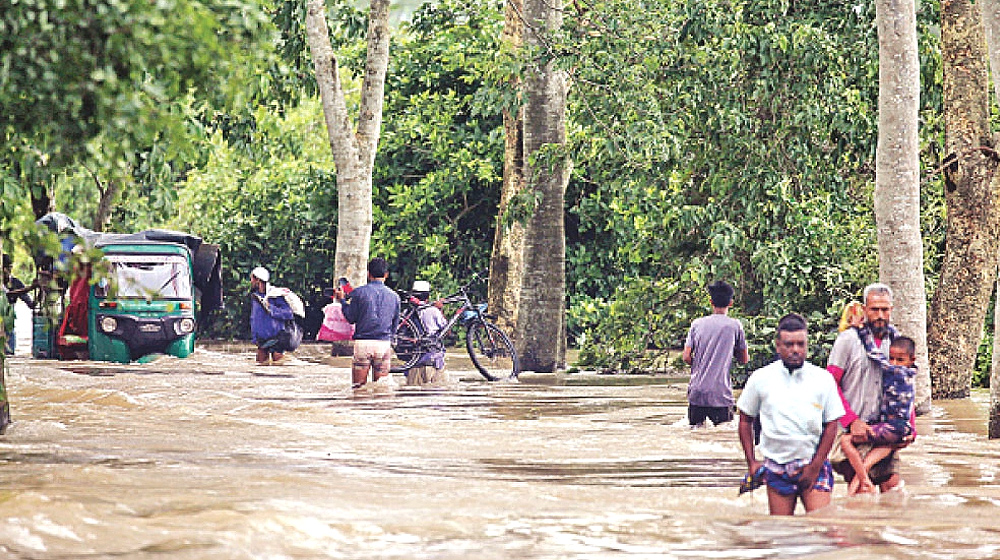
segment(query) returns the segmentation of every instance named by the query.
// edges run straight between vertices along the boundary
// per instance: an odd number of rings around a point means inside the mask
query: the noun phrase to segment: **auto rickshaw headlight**
[[[117,321],[114,317],[106,316],[101,319],[100,325],[102,331],[106,333],[110,333],[116,330],[118,326]]]
[[[191,318],[184,318],[179,321],[175,323],[175,329],[176,333],[181,335],[186,334],[193,332],[195,325],[195,321]]]

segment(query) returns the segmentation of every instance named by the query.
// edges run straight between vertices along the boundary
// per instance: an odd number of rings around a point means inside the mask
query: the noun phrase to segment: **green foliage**
[[[577,339],[580,345],[580,363],[607,371],[637,372],[642,371],[665,371],[670,364],[670,350],[682,345],[687,320],[701,305],[690,284],[667,279],[638,278],[609,293],[608,299],[580,297],[571,307],[567,323],[570,331],[579,333]]]
[[[183,185],[178,203],[182,211],[172,227],[198,234],[208,241],[220,244],[224,261],[223,283],[227,298],[226,314],[214,326],[214,334],[230,337],[248,335],[249,306],[241,296],[249,291],[249,271],[261,264],[272,272],[272,284],[293,288],[306,300],[313,299],[330,283],[336,234],[336,184],[331,155],[317,114],[320,110],[318,102],[310,101],[290,111],[283,117],[262,109],[256,114],[253,153],[233,147],[221,130],[213,133],[209,140],[212,150],[204,169],[191,171]]]
[[[502,174],[503,136],[499,105],[504,100],[500,86],[491,78],[502,25],[500,3],[448,1],[423,5],[394,37],[391,63],[386,86],[385,118],[374,175],[375,223],[372,252],[392,257],[395,279],[404,287],[418,277],[448,290],[472,273],[484,270],[489,263]]]
[[[737,307],[749,323],[748,334],[762,333],[757,354],[770,355],[773,343],[767,329],[785,312],[795,310],[826,323],[828,312],[877,277],[872,199],[877,101],[877,40],[873,23],[874,7],[819,0],[795,3],[715,0],[682,3],[609,0],[578,7],[553,47],[558,63],[573,73],[571,132],[576,167],[568,198],[577,201],[571,211],[569,263],[574,286],[594,296],[622,283],[625,293],[642,290],[650,277],[666,283],[688,280],[687,291],[700,290],[713,279],[725,278],[735,285]],[[925,81],[924,115],[933,116],[940,98],[940,81],[931,28],[934,6],[921,13]],[[603,339],[630,342],[631,325],[609,313],[596,328]],[[941,127],[934,121],[922,131],[925,161],[933,161]],[[648,324],[675,330],[659,337],[679,339],[699,311],[680,319]],[[924,221],[939,233],[941,195],[933,192],[923,202],[932,215]],[[580,352],[584,365],[596,353]],[[815,329],[818,345],[830,342]],[[631,361],[623,360],[621,370],[632,368]],[[943,238],[929,237],[931,247]]]

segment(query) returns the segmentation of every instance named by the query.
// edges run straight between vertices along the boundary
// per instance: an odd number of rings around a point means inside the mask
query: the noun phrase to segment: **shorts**
[[[809,462],[809,460],[797,460],[784,464],[780,464],[766,458],[764,465],[766,470],[765,481],[768,487],[773,489],[779,494],[783,496],[797,495],[801,493],[798,485],[802,470]],[[824,461],[812,489],[823,492],[832,492],[834,483],[832,467],[830,461]]]
[[[374,340],[354,340],[352,367],[353,371],[367,374],[370,370],[374,372],[375,377],[380,377],[389,373],[393,352],[390,341]]]
[[[894,450],[890,455],[873,465],[869,472],[869,477],[876,486],[883,484],[899,472],[898,450]],[[843,476],[844,480],[848,483],[852,481],[855,475],[854,469],[843,453],[840,446],[840,437],[836,437],[830,456],[830,461],[835,471]],[[870,443],[854,443],[862,458],[866,457],[873,447]]]
[[[872,430],[872,435],[869,439],[869,443],[876,446],[881,445],[893,445],[899,443],[903,437],[909,434],[908,427],[905,425],[901,427],[890,423],[875,423],[870,426]]]
[[[688,416],[690,425],[694,426],[702,424],[707,419],[711,420],[713,424],[717,425],[724,422],[728,422],[733,420],[734,416],[732,407],[709,407],[693,405],[689,405],[688,410]]]

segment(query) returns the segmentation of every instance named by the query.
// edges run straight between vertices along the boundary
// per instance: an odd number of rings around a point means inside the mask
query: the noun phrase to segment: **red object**
[[[64,313],[62,322],[58,332],[57,343],[58,352],[63,359],[80,359],[79,354],[87,351],[87,343],[71,343],[66,340],[66,335],[76,335],[86,341],[88,336],[87,323],[90,271],[88,267],[83,274],[77,277],[70,286],[70,303]]]

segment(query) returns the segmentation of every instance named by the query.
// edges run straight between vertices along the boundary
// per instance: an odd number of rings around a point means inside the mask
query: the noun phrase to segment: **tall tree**
[[[939,281],[932,300],[928,339],[935,341],[929,356],[933,395],[937,398],[963,398],[969,396],[972,375],[986,313],[996,276],[998,227],[997,188],[999,178],[996,174],[998,159],[989,124],[988,87],[986,48],[979,4],[970,0],[954,0],[941,5],[941,46],[943,70],[943,110],[945,125],[945,159],[943,163],[947,209],[947,236]]]
[[[381,128],[385,79],[389,57],[389,0],[371,0],[367,39],[367,57],[361,89],[360,105],[356,129],[348,112],[340,71],[330,40],[324,0],[309,0],[307,4],[306,31],[315,70],[317,86],[320,92],[329,139],[336,166],[338,194],[338,224],[334,271],[335,277],[345,276],[356,285],[364,284],[371,241],[373,215],[372,204],[372,172]]]
[[[894,318],[898,328],[916,341],[919,378],[916,383],[916,400],[918,411],[927,412],[930,406],[930,378],[928,367],[926,328],[926,300],[923,269],[923,246],[920,228],[920,175],[918,124],[920,92],[920,69],[914,0],[877,0],[876,5],[876,18],[879,42],[879,60],[878,139],[876,151],[876,174],[874,202],[879,251],[879,278],[894,288]]]
[[[496,315],[498,324],[505,328],[516,327],[517,315],[524,261],[524,226],[510,211],[515,198],[524,191],[524,171],[523,112],[519,100],[515,98],[513,106],[508,105],[503,111],[505,142],[503,175],[499,210],[497,214],[494,241],[490,265],[490,276],[488,290],[488,305]],[[518,56],[523,42],[523,0],[509,0],[504,4],[505,17],[501,48],[509,56]],[[510,90],[520,92],[520,82],[515,76],[509,76]]]
[[[525,233],[525,258],[519,310],[531,309],[531,314],[519,312],[516,333],[519,355],[523,369],[550,372],[565,366],[566,334],[565,224],[564,219],[564,202],[571,164],[565,150],[566,138],[567,75],[556,67],[552,55],[547,50],[549,37],[562,27],[562,0],[527,0],[524,5],[525,21],[525,40],[532,57],[525,71],[524,88],[524,141],[525,175],[529,189],[534,193],[533,211]]]
[[[994,89],[996,99],[1000,101],[1000,0],[979,0]],[[994,312],[994,335],[990,382],[990,403],[988,417],[988,436],[992,439],[1000,438],[1000,327],[1000,297],[997,297]],[[1000,281],[997,285],[1000,294]]]

